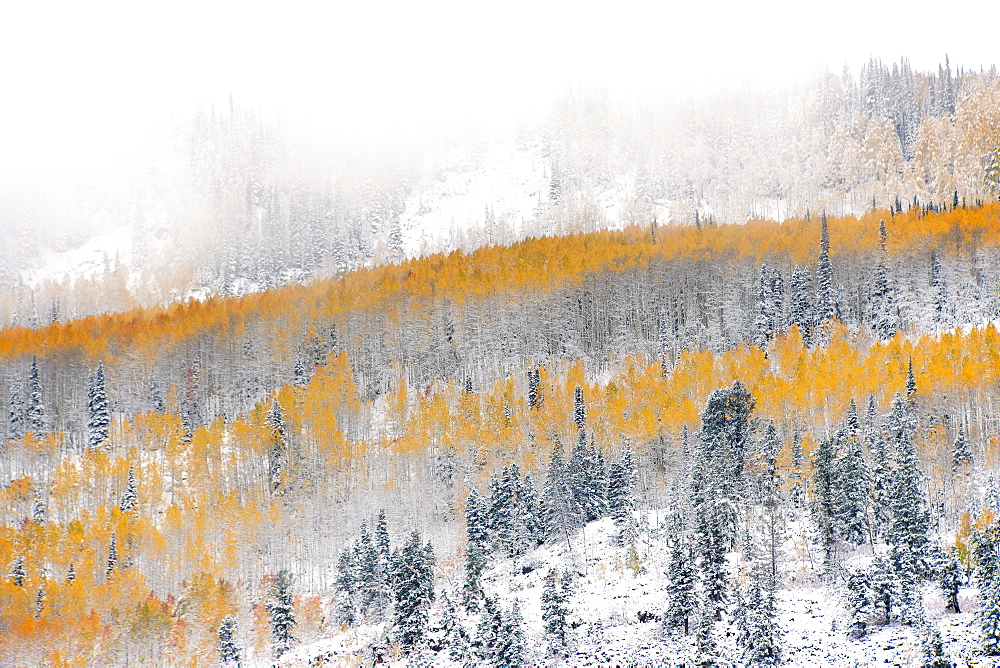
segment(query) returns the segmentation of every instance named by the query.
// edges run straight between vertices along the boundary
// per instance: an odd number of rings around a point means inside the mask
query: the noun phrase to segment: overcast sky
[[[910,2],[906,13],[871,2],[650,2],[589,4],[585,2],[310,2],[134,2],[35,2],[6,3],[0,35],[0,176],[23,170],[41,172],[103,164],[120,149],[141,141],[151,127],[234,95],[237,104],[274,112],[349,136],[418,132],[426,126],[469,118],[493,125],[544,109],[552,93],[572,81],[601,81],[620,91],[656,91],[670,84],[713,86],[725,80],[786,78],[825,67],[839,73],[845,63],[856,69],[870,54],[890,62],[906,54],[915,68],[934,68],[947,51],[954,67],[977,68],[994,63],[992,21],[982,15],[984,3],[956,2],[925,8]]]

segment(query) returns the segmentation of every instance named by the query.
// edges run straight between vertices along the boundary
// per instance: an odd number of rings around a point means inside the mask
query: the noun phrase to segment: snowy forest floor
[[[615,526],[610,518],[591,523],[569,540],[543,546],[520,557],[497,561],[483,574],[486,593],[499,599],[502,608],[509,609],[516,599],[520,606],[532,666],[671,666],[696,665],[695,635],[679,636],[664,632],[659,618],[667,606],[670,531],[654,525],[664,513],[640,513],[641,534],[637,546],[638,561],[629,559],[629,551],[617,545]],[[780,562],[783,583],[778,592],[778,622],[782,632],[782,666],[923,666],[921,629],[899,623],[871,627],[867,636],[859,640],[849,638],[844,586],[824,583],[803,554],[805,536],[789,532],[781,549]],[[974,615],[979,600],[975,588],[962,588],[959,598],[963,613],[945,613],[944,601],[935,584],[926,584],[922,592],[927,621],[938,628],[945,642],[945,653],[955,666],[998,666],[995,660],[977,654],[981,636]],[[335,631],[323,638],[297,646],[280,658],[279,666],[323,665],[353,666],[372,665],[372,647],[385,637],[389,625],[382,623]],[[562,660],[547,657],[541,615],[542,580],[550,567],[575,573],[574,596],[570,599],[573,654]],[[714,627],[718,666],[738,666],[740,653],[730,614]],[[443,651],[435,653],[425,649],[406,657],[391,652],[384,658],[389,666],[462,666]],[[461,560],[457,560],[452,573],[443,568],[438,583],[438,600],[431,609],[431,628],[441,619],[441,595],[444,590],[452,601],[460,600]],[[730,554],[732,582],[738,582],[748,566]],[[471,638],[475,634],[476,616],[464,614],[460,619]],[[848,565],[871,558],[862,547]],[[249,664],[272,665],[269,657],[250,657]]]

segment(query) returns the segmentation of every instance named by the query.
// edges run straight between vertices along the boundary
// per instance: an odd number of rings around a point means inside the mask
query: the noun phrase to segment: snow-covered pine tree
[[[931,287],[933,295],[933,302],[934,322],[941,324],[947,324],[949,321],[948,315],[947,288],[942,271],[941,263],[937,252],[932,252],[931,261]]]
[[[23,555],[19,555],[14,562],[11,573],[11,580],[14,585],[18,587],[23,587],[26,577],[25,563]]]
[[[75,563],[71,560],[68,570],[66,579],[67,583],[71,583],[75,582],[76,578],[75,567]]]
[[[773,300],[771,294],[771,277],[766,263],[762,263],[755,298],[755,311],[756,315],[753,325],[753,330],[751,338],[754,344],[761,348],[766,346],[773,334],[774,328]]]
[[[887,267],[886,232],[883,219],[879,228],[880,241],[879,246],[879,258],[873,278],[868,301],[868,319],[873,333],[881,340],[887,340],[893,336],[900,326],[898,311],[893,293],[889,284]]]
[[[126,489],[120,500],[119,509],[122,514],[126,514],[131,512],[137,508],[138,500],[136,478],[133,465],[130,463]]]
[[[458,615],[455,605],[447,594],[442,593],[442,609],[440,625],[440,642],[437,651],[447,651],[448,658],[464,665],[471,657],[471,644],[469,636]]]
[[[834,436],[822,440],[816,449],[813,462],[814,473],[813,477],[815,494],[814,510],[818,531],[818,539],[824,552],[824,563],[828,569],[834,565],[837,536],[835,523],[836,513],[837,474],[840,456],[839,449],[842,432],[838,431]]]
[[[357,608],[358,588],[356,578],[356,567],[354,558],[355,550],[349,546],[343,549],[338,560],[334,584],[335,600],[335,615],[338,621],[347,626],[354,626],[359,620],[360,613]]]
[[[46,523],[46,507],[41,494],[36,494],[32,507],[32,519],[37,525],[41,526]]]
[[[636,540],[638,533],[638,524],[634,516],[635,500],[632,490],[634,475],[634,467],[631,450],[626,449],[623,453],[620,461],[613,463],[609,470],[607,501],[608,506],[618,532],[618,542],[620,546],[631,546]]]
[[[736,642],[742,651],[742,664],[749,666],[773,666],[781,663],[781,631],[777,624],[777,615],[773,585],[767,581],[763,587],[761,581],[770,579],[758,571],[756,576],[752,575],[747,593],[739,601],[744,610],[736,615],[742,622]]]
[[[799,266],[794,266],[789,288],[789,325],[796,325],[805,342],[809,342],[809,333],[813,326],[813,315],[814,309],[813,305],[811,280],[808,272]]]
[[[953,453],[953,473],[967,472],[971,466],[973,461],[972,452],[964,431],[964,427],[960,427],[956,438],[954,442]]]
[[[118,559],[116,541],[116,534],[112,534],[110,543],[108,556],[105,575],[106,578],[110,577],[116,568]]]
[[[929,536],[931,521],[914,447],[907,432],[901,429],[895,436],[895,465],[892,476],[888,499],[890,514],[890,521],[886,533],[886,540],[895,550],[907,552],[913,561],[923,558],[930,543]]]
[[[220,660],[221,665],[227,665],[234,664],[238,666],[241,662],[241,654],[236,640],[237,626],[235,618],[231,615],[227,615],[221,622],[218,629],[218,644]]]
[[[271,437],[271,446],[269,454],[269,473],[272,492],[281,493],[283,489],[283,475],[287,458],[287,450],[286,429],[284,421],[282,407],[275,396],[272,406],[265,419],[265,424],[269,429]]]
[[[273,653],[275,658],[279,658],[289,650],[296,641],[293,632],[296,622],[294,617],[292,585],[292,575],[285,569],[281,569],[274,577],[270,591],[271,601],[266,605],[270,618],[270,625],[273,643]]]
[[[576,386],[574,392],[574,422],[581,431],[585,429],[587,416],[586,405],[584,398],[583,391],[580,386]]]
[[[563,657],[567,655],[569,630],[568,619],[570,612],[568,605],[568,595],[563,586],[563,578],[568,576],[560,576],[558,569],[550,569],[545,576],[541,598],[542,620],[548,656],[557,657]]]
[[[907,377],[906,384],[906,397],[908,401],[917,391],[917,386],[914,374],[912,356],[908,361]]]
[[[520,504],[519,511],[523,514],[519,521],[519,526],[523,526],[526,540],[526,548],[530,550],[544,542],[546,536],[542,506],[531,475],[530,473],[525,475],[520,484],[519,489]]]
[[[504,622],[502,610],[494,597],[486,596],[483,601],[483,608],[472,645],[474,655],[484,665],[500,665],[497,659],[497,649],[498,641],[503,631]]]
[[[606,491],[606,474],[603,469],[603,464],[598,459],[594,450],[587,445],[585,434],[581,431],[577,444],[566,467],[567,482],[572,496],[575,514],[584,522],[594,521],[604,516],[607,508]]]
[[[830,245],[826,212],[822,214],[820,248],[817,269],[817,287],[815,309],[815,322],[817,326],[821,326],[831,319],[839,315],[834,288],[832,264],[830,258]]]
[[[962,582],[962,569],[954,550],[943,553],[940,562],[937,566],[938,583],[945,601],[945,611],[951,613],[961,613],[958,595]]]
[[[10,409],[9,414],[10,432],[11,438],[16,439],[22,438],[28,432],[27,421],[27,401],[24,392],[24,388],[23,381],[20,375],[16,375],[10,386]]]
[[[663,623],[666,630],[671,631],[682,630],[685,636],[690,633],[690,622],[697,612],[698,604],[696,588],[697,584],[694,556],[689,543],[684,537],[677,536],[672,547],[667,573],[668,579],[668,606],[663,616]]]
[[[110,422],[110,410],[106,386],[103,364],[99,364],[97,369],[89,377],[88,400],[88,446],[93,449],[99,447],[108,437]]]
[[[27,430],[38,435],[45,433],[47,423],[46,410],[43,401],[37,358],[33,356],[28,381],[28,392],[26,414],[26,424]]]
[[[944,651],[944,640],[937,626],[930,622],[926,622],[923,631],[922,647],[923,659],[922,668],[953,668],[953,664],[948,658]]]
[[[477,546],[484,555],[489,548],[490,534],[487,524],[486,509],[477,491],[473,489],[469,494],[466,504],[466,534],[468,544]]]
[[[393,576],[392,580],[395,602],[393,624],[397,638],[405,652],[412,651],[422,640],[427,629],[430,606],[434,599],[434,557],[431,545],[421,546],[419,532],[413,531],[408,542],[400,549],[395,552],[393,558]]]
[[[848,634],[855,639],[860,639],[866,635],[873,610],[873,605],[871,587],[871,576],[867,571],[859,569],[851,572],[847,580],[847,607],[849,618]]]
[[[998,533],[995,524],[973,531],[973,561],[975,565],[974,576],[980,592],[981,605],[976,617],[983,635],[983,653],[989,656],[1000,656],[1000,559]]]
[[[472,542],[467,543],[465,566],[465,579],[462,590],[462,603],[469,612],[477,612],[481,601],[485,595],[482,585],[482,574],[485,568],[485,558],[479,545]]]
[[[533,369],[529,369],[527,373],[528,379],[528,392],[527,396],[529,408],[538,408],[540,405],[540,395],[539,391],[540,375],[540,371],[537,367]]]
[[[496,642],[496,665],[513,667],[525,665],[527,656],[527,647],[524,629],[524,624],[519,602],[515,599],[508,613],[503,616],[502,624]]]
[[[563,455],[563,446],[557,438],[553,444],[542,495],[542,507],[547,536],[551,539],[564,539],[568,541],[570,536],[580,525],[583,519],[577,510],[569,482]]]
[[[842,443],[843,453],[836,465],[836,490],[834,496],[834,523],[836,533],[840,539],[857,546],[869,540],[868,503],[871,477],[864,455],[860,438],[850,435],[850,427],[844,425],[847,430],[844,434]]]

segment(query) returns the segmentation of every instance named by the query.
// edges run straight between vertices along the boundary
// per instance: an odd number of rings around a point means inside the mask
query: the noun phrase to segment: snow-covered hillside
[[[517,603],[523,616],[529,664],[550,666],[695,665],[701,661],[694,632],[686,636],[665,632],[660,618],[668,605],[668,568],[671,533],[659,520],[665,513],[639,513],[640,534],[634,557],[616,542],[617,531],[611,518],[590,523],[569,541],[546,545],[517,558],[499,561],[483,574],[486,594],[497,598],[503,611]],[[782,635],[782,666],[923,666],[926,629],[897,623],[874,627],[861,641],[850,638],[843,589],[819,577],[802,551],[806,536],[791,533],[782,546],[780,558],[783,584],[777,593],[778,624]],[[411,656],[402,656],[393,644],[387,623],[333,631],[327,636],[296,647],[281,658],[280,666],[321,665],[368,665],[380,655],[390,666],[463,666],[445,648],[436,653],[426,646]],[[932,584],[922,589],[927,624],[941,632],[946,655],[956,665],[993,665],[977,654],[981,638],[973,615],[979,604],[975,589],[961,589],[962,614],[945,613],[943,597]],[[547,655],[541,601],[545,575],[551,567],[573,574],[573,594],[570,600],[571,654],[560,660]],[[717,664],[741,665],[733,602],[727,615],[713,627]],[[445,597],[456,603],[462,596],[447,584],[461,579],[459,573],[438,577],[438,598],[431,610],[431,641],[442,633]],[[745,584],[748,566],[733,553],[729,563],[732,580]],[[476,632],[478,616],[459,612],[459,621],[472,640]],[[270,664],[270,655],[248,658],[260,665]],[[870,561],[865,547],[851,561]]]

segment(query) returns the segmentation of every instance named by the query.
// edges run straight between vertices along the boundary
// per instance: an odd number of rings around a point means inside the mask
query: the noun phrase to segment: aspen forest
[[[71,232],[43,224],[56,208],[33,207],[29,190],[10,185],[0,205],[19,220],[0,279],[0,519],[0,664],[15,666],[273,665],[294,666],[871,665],[872,658],[917,666],[986,665],[1000,655],[1000,86],[996,71],[922,71],[872,60],[859,73],[825,74],[795,88],[758,92],[710,112],[718,97],[681,105],[617,106],[600,90],[568,89],[539,126],[522,130],[522,143],[542,164],[530,218],[486,206],[482,219],[431,240],[414,211],[434,200],[425,180],[445,182],[424,157],[326,182],[316,156],[271,121],[236,106],[200,115],[169,135],[186,168],[132,183],[124,229],[132,241],[129,261],[109,259],[91,276],[26,280],[21,272],[50,248],[72,248]],[[156,236],[175,223],[206,246]]]

